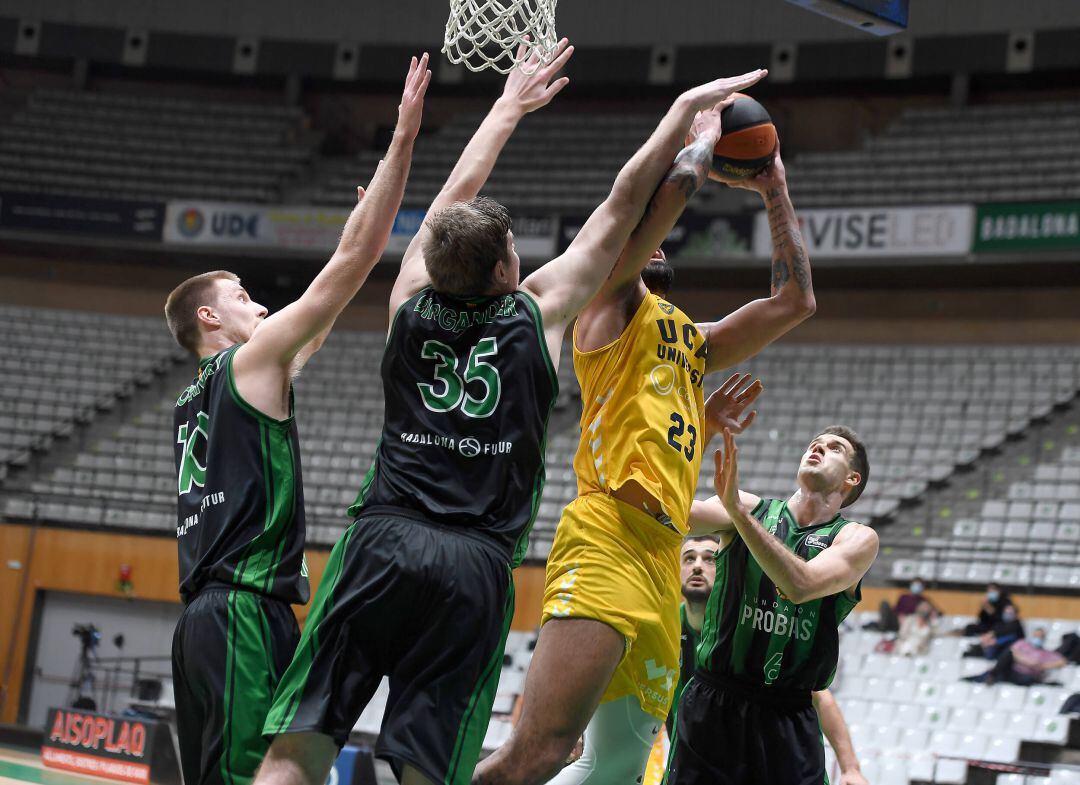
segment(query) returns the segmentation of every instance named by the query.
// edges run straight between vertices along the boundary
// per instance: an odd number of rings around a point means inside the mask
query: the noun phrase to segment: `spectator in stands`
[[[894,646],[893,653],[903,656],[911,657],[924,655],[928,653],[931,641],[936,630],[936,613],[928,600],[922,600],[918,604],[914,612],[906,614],[901,621],[899,632]]]
[[[983,602],[980,608],[977,621],[968,625],[964,630],[964,635],[969,637],[984,634],[993,630],[996,624],[1001,621],[1004,608],[1012,602],[1008,593],[995,583],[990,583],[987,587],[987,591]]]
[[[965,652],[964,657],[983,657],[987,659],[997,659],[1014,642],[1025,637],[1024,629],[1018,615],[1018,608],[1010,602],[1002,608],[1001,620],[994,625],[992,629],[981,636],[978,642],[974,644]]]
[[[1040,627],[1035,629],[1030,638],[1022,638],[1013,642],[998,658],[994,666],[986,673],[975,676],[967,677],[968,680],[990,684],[1001,682],[1007,682],[1023,686],[1029,686],[1042,682],[1050,671],[1066,666],[1069,662],[1058,652],[1045,650],[1046,630]]]
[[[890,606],[887,600],[883,600],[879,607],[879,620],[870,622],[864,625],[864,629],[879,630],[885,632],[898,632],[905,618],[915,613],[920,604],[924,602],[929,605],[932,617],[935,619],[942,614],[924,594],[925,583],[922,579],[917,577],[909,584],[909,591],[901,595],[894,606]]]
[[[1080,664],[1080,635],[1074,632],[1065,634],[1062,639],[1061,643],[1056,651],[1065,657],[1071,664]]]

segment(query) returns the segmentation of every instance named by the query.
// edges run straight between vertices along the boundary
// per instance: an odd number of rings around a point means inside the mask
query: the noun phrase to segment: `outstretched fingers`
[[[568,62],[574,51],[574,47],[570,45],[567,38],[563,38],[558,43],[552,53],[552,60],[543,68],[547,79],[559,72]]]
[[[768,73],[768,69],[757,69],[738,76],[720,80],[723,84],[724,88],[733,92],[748,88],[764,78]]]

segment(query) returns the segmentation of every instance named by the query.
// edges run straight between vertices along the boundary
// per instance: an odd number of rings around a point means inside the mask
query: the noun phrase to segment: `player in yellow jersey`
[[[704,184],[720,127],[719,106],[697,117],[692,142],[680,154],[623,251],[609,281],[579,317],[574,334],[574,362],[582,393],[581,439],[574,463],[580,495],[564,511],[549,558],[542,628],[526,682],[521,717],[506,745],[477,767],[473,785],[531,784],[551,780],[559,785],[623,785],[640,781],[652,742],[668,712],[678,670],[679,604],[678,549],[685,533],[701,462],[701,451],[711,436],[705,429],[702,380],[706,374],[745,360],[810,316],[815,309],[809,265],[779,156],[755,179],[732,184],[758,191],[765,201],[774,243],[771,296],[749,303],[716,323],[697,324],[671,303],[648,292],[639,274],[649,262],[664,260],[658,249],[690,198]],[[584,753],[578,761],[558,772],[586,724]]]

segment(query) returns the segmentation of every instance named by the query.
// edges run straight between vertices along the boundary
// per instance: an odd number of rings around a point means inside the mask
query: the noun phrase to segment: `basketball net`
[[[476,72],[490,68],[505,74],[529,61],[534,54],[539,57],[526,67],[529,74],[548,62],[557,44],[555,28],[555,8],[558,0],[450,0],[450,13],[446,28],[443,51],[452,63],[462,63],[470,70]]]

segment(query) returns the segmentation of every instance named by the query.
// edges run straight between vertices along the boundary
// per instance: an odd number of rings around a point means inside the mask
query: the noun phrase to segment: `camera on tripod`
[[[99,643],[101,638],[101,632],[92,624],[85,625],[75,624],[72,630],[72,634],[80,639],[81,644],[84,650],[89,651],[93,651]]]

